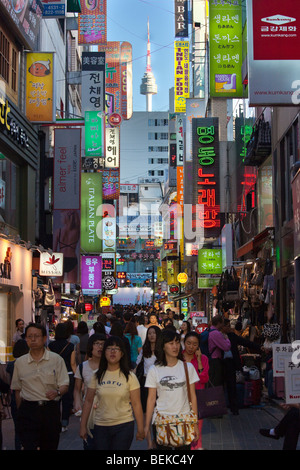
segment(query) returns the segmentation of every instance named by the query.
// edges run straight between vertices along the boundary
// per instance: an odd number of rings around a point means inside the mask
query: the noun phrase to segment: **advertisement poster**
[[[81,8],[81,12],[78,16],[78,44],[106,44],[107,38],[107,0],[92,0],[94,1],[80,0]]]
[[[140,288],[136,287],[130,288],[122,287],[118,289],[118,293],[114,295],[114,305],[118,304],[125,305],[134,305],[139,304],[144,305],[152,303],[152,297],[151,288]]]
[[[272,344],[273,358],[273,376],[276,377],[283,377],[285,374],[285,362],[287,358],[290,362],[291,361],[293,353],[296,351],[296,347],[295,349],[292,344]]]
[[[54,209],[80,209],[80,163],[81,141],[81,129],[77,128],[72,128],[64,129],[56,128],[54,131],[54,159],[53,182],[53,203]]]
[[[209,1],[209,25],[210,47],[210,96],[215,97],[236,98],[243,97],[242,70],[242,0],[238,0],[234,2],[219,2]]]
[[[25,113],[28,120],[34,123],[47,123],[55,121],[55,116],[54,107],[55,103],[54,90],[54,52],[27,52],[25,56],[26,58],[26,76],[25,109]]]
[[[82,291],[84,295],[98,295],[102,294],[102,260],[100,256],[82,256],[81,261],[81,285]]]

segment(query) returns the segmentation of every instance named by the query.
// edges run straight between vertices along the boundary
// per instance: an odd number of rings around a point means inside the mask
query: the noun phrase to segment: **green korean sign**
[[[226,1],[210,0],[209,5],[209,24],[210,46],[210,96],[215,97],[232,98],[245,97],[245,92],[243,96],[242,71],[243,38],[242,33],[242,0],[231,0]]]
[[[220,278],[218,277],[211,278],[203,277],[203,278],[198,277],[198,289],[210,289],[219,284]]]
[[[213,274],[222,274],[222,249],[201,249],[198,253],[198,275]]]
[[[102,252],[102,223],[101,225],[102,217],[102,173],[82,173],[81,176],[81,251],[84,253],[90,253],[94,254]]]
[[[94,111],[85,111],[85,157],[105,157],[105,142],[104,138],[105,126],[105,117],[102,112]]]

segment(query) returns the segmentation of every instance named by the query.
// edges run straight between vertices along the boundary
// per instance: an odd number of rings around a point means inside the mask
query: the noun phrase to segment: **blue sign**
[[[64,17],[65,15],[65,3],[58,3],[60,4],[52,3],[43,3],[44,5],[43,13],[43,17]]]

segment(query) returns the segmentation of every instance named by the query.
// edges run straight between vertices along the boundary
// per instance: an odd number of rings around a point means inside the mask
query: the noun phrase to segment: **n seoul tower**
[[[154,75],[153,76],[151,65],[150,39],[149,26],[149,17],[148,19],[147,25],[148,27],[148,36],[147,51],[147,55],[146,70],[142,79],[142,83],[140,87],[140,92],[142,95],[146,95],[146,111],[152,111],[152,95],[157,93],[157,87]]]

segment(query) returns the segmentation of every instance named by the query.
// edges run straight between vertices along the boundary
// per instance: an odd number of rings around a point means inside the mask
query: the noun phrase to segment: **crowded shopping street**
[[[263,451],[300,450],[300,81],[299,69],[300,1],[265,0],[0,0],[0,451],[9,451],[37,451],[100,451],[100,462],[107,465],[189,465],[202,462],[199,451]]]

